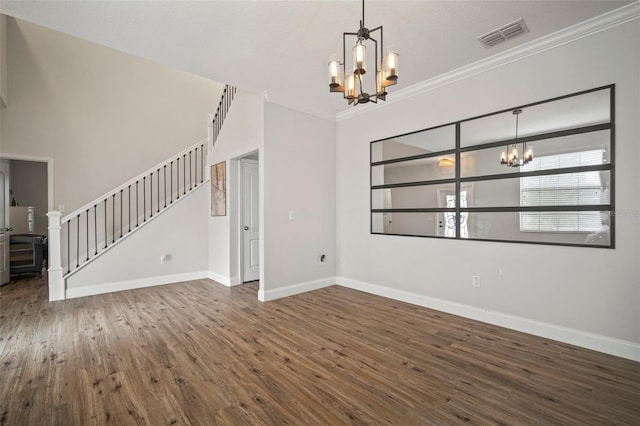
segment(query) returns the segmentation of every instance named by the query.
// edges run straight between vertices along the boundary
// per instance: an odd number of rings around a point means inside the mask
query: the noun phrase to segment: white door
[[[456,238],[456,216],[454,212],[445,212],[443,213],[438,213],[438,219],[436,235],[440,237],[452,238]],[[438,207],[456,208],[456,198],[454,189],[438,189]],[[473,184],[462,186],[460,193],[460,207],[468,207],[468,201],[473,194]],[[469,238],[468,224],[469,216],[469,212],[460,212],[461,221],[460,226],[461,238]]]
[[[8,165],[0,162],[0,285],[7,284],[10,280],[9,253],[9,213],[10,198],[9,189],[9,172]]]
[[[243,282],[255,281],[259,279],[260,265],[259,240],[259,183],[258,162],[253,160],[241,160],[242,186],[242,219],[241,223],[243,239]]]

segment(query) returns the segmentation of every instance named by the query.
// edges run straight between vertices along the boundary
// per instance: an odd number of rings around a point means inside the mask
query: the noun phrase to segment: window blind
[[[600,171],[588,171],[584,172],[526,177],[520,178],[520,206],[571,206],[594,205],[602,204],[604,195]],[[520,230],[524,232],[596,232],[602,229],[601,215],[599,211],[571,211],[567,212],[520,212]],[[539,157],[522,167],[523,172],[603,164],[604,149],[591,150]]]

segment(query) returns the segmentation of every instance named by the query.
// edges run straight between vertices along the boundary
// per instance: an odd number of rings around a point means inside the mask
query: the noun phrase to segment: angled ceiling
[[[253,92],[266,91],[271,101],[330,118],[349,108],[341,95],[328,93],[327,61],[331,54],[342,52],[342,32],[357,30],[361,13],[360,0],[324,1],[26,1],[0,0],[0,12],[56,30]],[[430,1],[371,0],[366,2],[366,23],[369,28],[384,25],[385,45],[396,45],[400,55],[399,82],[389,93],[407,87],[571,26],[633,2],[628,0],[578,0],[492,1],[488,0]],[[522,17],[530,31],[488,49],[475,38]]]

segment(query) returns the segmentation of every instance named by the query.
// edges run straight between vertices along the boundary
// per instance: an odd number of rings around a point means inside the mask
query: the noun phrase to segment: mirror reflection
[[[455,177],[455,170],[453,156],[447,155],[440,157],[433,157],[373,166],[371,178],[373,186],[428,181],[443,179],[451,179]]]
[[[372,233],[447,238],[590,246],[595,247],[613,247],[612,200],[614,178],[612,104],[614,85],[579,94],[460,122],[461,147],[455,148],[456,126],[450,125],[372,143],[371,187]],[[507,152],[514,139],[519,150],[511,166],[501,159],[502,152]]]
[[[587,126],[606,123],[610,122],[610,93],[608,89],[596,91],[524,108],[519,118],[518,136],[522,137]],[[515,121],[512,111],[507,111],[502,113],[490,115],[486,117],[461,122],[461,148],[485,143],[513,139],[515,132]]]
[[[532,149],[535,155],[535,160],[519,168],[507,167],[500,163],[499,159],[501,154],[505,150],[505,146],[501,146],[473,151],[466,151],[461,154],[461,178],[511,173],[520,171],[545,170],[590,165],[600,165],[610,163],[610,148],[611,134],[610,130],[600,131],[535,141],[528,144]],[[599,150],[598,157],[592,156],[587,160],[585,156]]]
[[[535,176],[506,179],[476,181],[472,183],[475,197],[469,199],[468,207],[529,207],[585,205],[600,205],[607,206],[610,202],[610,189],[611,171],[589,171],[588,172]]]
[[[475,239],[482,239],[506,241],[514,241],[538,243],[550,243],[578,245],[609,246],[612,239],[609,232],[611,215],[609,211],[591,211],[585,212],[569,211],[567,212],[492,212],[472,213],[469,228],[469,237]]]
[[[455,148],[455,126],[450,125],[442,127],[391,138],[375,142],[371,144],[371,156],[372,162],[384,161],[442,151],[451,150]]]

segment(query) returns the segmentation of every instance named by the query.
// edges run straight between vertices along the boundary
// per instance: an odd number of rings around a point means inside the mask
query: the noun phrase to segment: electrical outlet
[[[59,211],[61,213],[65,213],[65,205],[63,204],[59,204],[58,212]]]
[[[480,283],[480,276],[472,276],[472,286],[478,288],[481,286]]]
[[[171,261],[172,260],[172,256],[169,254],[164,254],[166,255],[162,255],[160,259],[160,263],[165,264]]]

